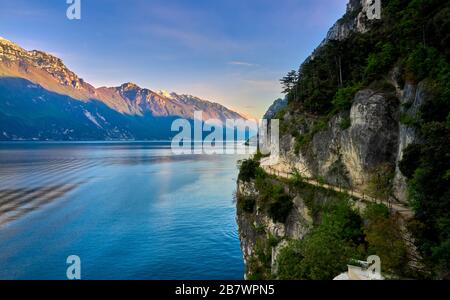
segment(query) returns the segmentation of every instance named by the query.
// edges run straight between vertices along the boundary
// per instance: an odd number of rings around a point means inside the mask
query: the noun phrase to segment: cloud
[[[247,79],[243,81],[245,84],[250,86],[254,88],[259,88],[257,89],[265,91],[270,92],[280,92],[281,90],[280,83],[276,80],[269,80],[251,79]]]
[[[235,51],[241,48],[240,44],[232,40],[225,37],[215,36],[210,36],[195,31],[160,25],[154,25],[147,28],[146,31],[153,36],[164,39],[168,40],[171,42],[176,43],[188,48],[196,50],[225,51]]]
[[[28,1],[16,0],[14,1],[4,1],[1,3],[2,9],[1,7],[0,13],[1,19],[13,18],[24,18],[36,20],[40,20],[51,17],[51,11],[47,9],[43,9],[39,4],[31,3]]]
[[[242,66],[250,67],[259,66],[256,64],[254,64],[242,61],[232,61],[228,62],[229,65]]]

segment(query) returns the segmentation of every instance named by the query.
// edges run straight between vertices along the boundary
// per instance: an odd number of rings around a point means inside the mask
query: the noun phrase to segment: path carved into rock
[[[376,203],[381,203],[387,206],[396,213],[398,213],[402,218],[406,220],[410,219],[414,216],[414,212],[409,208],[401,204],[389,202],[385,200],[375,198],[368,195],[362,192],[346,189],[342,187],[334,186],[329,184],[325,184],[314,179],[308,178],[302,178],[302,181],[308,184],[337,192],[346,193],[352,197],[357,199],[363,202]],[[273,176],[290,180],[294,178],[295,175],[293,173],[289,173],[273,169],[272,166],[262,165],[263,170],[267,173]]]

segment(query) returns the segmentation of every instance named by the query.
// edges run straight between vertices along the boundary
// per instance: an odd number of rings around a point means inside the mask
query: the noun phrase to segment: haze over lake
[[[83,279],[243,279],[244,267],[237,232],[235,205],[233,195],[236,188],[237,162],[241,157],[226,155],[215,156],[203,155],[174,156],[168,146],[152,143],[0,143],[0,279],[66,279],[67,256],[78,255],[81,259]]]

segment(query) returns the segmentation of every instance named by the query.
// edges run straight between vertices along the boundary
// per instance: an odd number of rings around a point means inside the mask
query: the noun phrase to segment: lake
[[[0,279],[66,279],[67,257],[74,254],[81,258],[81,279],[243,279],[244,268],[237,229],[234,196],[238,171],[235,163],[244,157],[225,155],[172,155],[170,147],[161,144],[140,142],[130,143],[111,142],[87,143],[0,143]]]

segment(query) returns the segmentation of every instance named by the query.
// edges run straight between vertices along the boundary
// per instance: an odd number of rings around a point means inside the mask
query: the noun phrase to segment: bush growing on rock
[[[248,159],[240,162],[239,168],[240,168],[239,176],[239,180],[246,182],[249,182],[256,177],[256,172],[260,165],[261,164],[257,161],[253,159]]]
[[[347,265],[351,259],[363,257],[358,245],[363,241],[362,225],[362,221],[358,215],[351,207],[350,202],[346,199],[342,199],[337,202],[324,208],[326,211],[323,217],[322,223],[311,231],[302,241],[292,241],[286,248],[282,249],[277,259],[279,279],[325,280],[330,280],[347,269]]]

